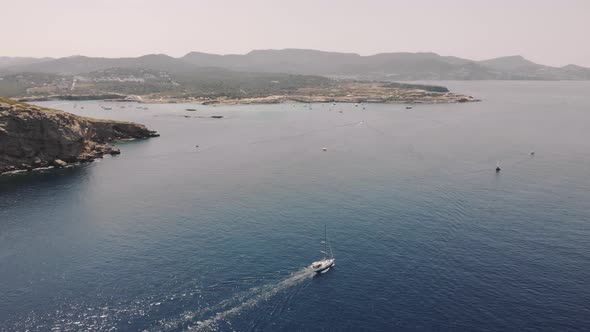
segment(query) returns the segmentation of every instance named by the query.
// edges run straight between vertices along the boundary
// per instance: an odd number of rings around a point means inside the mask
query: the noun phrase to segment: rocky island
[[[148,129],[143,125],[136,123],[96,119],[79,116],[65,112],[17,102],[11,99],[0,97],[0,174],[20,170],[30,170],[43,167],[64,167],[71,163],[84,162],[90,162],[107,154],[115,155],[121,152],[108,143],[123,139],[140,139],[159,136],[156,132]]]

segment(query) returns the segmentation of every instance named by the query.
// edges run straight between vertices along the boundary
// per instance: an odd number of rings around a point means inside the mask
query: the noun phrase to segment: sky
[[[590,0],[304,0],[5,0],[0,0],[2,16],[0,20],[0,56],[58,57],[76,55],[112,57],[126,57],[157,53],[180,56],[192,51],[222,54],[243,54],[255,49],[301,48],[354,53],[365,55],[387,52],[430,52],[478,60],[510,55],[521,55],[537,63],[560,66],[572,63],[590,67]]]

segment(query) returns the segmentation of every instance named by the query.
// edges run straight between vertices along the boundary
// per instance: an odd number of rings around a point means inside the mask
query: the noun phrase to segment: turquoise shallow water
[[[444,330],[582,330],[590,328],[590,82],[445,82],[451,89],[485,99],[480,103],[448,105],[419,105],[408,111],[404,105],[367,105],[365,109],[351,105],[275,105],[253,106],[148,105],[148,110],[137,109],[135,104],[84,102],[47,102],[41,104],[85,115],[141,122],[162,133],[160,138],[118,144],[123,154],[79,167],[0,177],[0,330],[217,330],[221,331]],[[304,267],[318,258],[324,223],[328,229],[338,266],[315,278]],[[493,171],[499,159],[503,169],[498,175]],[[195,118],[223,114],[225,119]]]

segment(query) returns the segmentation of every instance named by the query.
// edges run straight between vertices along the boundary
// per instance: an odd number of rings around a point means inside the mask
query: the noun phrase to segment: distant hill
[[[483,79],[492,78],[494,73],[487,73],[486,69],[470,61],[452,57],[442,57],[432,53],[387,53],[370,56],[361,56],[357,54],[348,53],[323,52],[314,50],[287,49],[283,50],[257,50],[244,55],[228,55],[224,56],[193,52],[186,55],[181,59],[187,62],[199,66],[213,66],[243,71],[278,72],[325,75],[329,76],[368,79],[415,80],[426,79],[470,79],[469,75]]]
[[[507,56],[503,57],[480,61],[478,63],[484,66],[491,68],[495,70],[507,71],[507,72],[511,71],[526,70],[536,69],[540,67],[547,67],[545,66],[536,64],[528,60],[521,56]]]
[[[504,57],[482,61],[476,61],[431,53],[385,53],[367,56],[350,53],[323,52],[314,50],[285,49],[283,50],[257,50],[244,55],[220,55],[192,52],[181,58],[185,61],[198,66],[213,66],[237,70],[244,70],[266,72],[280,72],[321,75],[362,79],[413,80],[484,80],[507,79],[558,80],[590,80],[590,69],[571,65],[559,68],[536,64],[519,56]]]
[[[348,67],[357,64],[360,56],[356,54],[313,51],[305,50],[292,49],[288,50],[265,50],[253,51],[244,55],[217,55],[204,53],[192,52],[184,56],[182,60],[198,66],[211,66],[243,71],[272,72],[279,72],[305,74],[320,74],[335,73],[346,71]]]
[[[509,56],[480,61],[478,63],[501,73],[507,79],[525,79],[548,80],[586,80],[590,79],[590,69],[573,65],[569,65],[562,67],[554,67],[537,64],[528,60],[521,56]]]
[[[0,77],[22,73],[69,75],[79,75],[111,69],[130,70],[144,70],[169,73],[180,81],[203,81],[208,77],[228,81],[259,78],[278,73],[364,80],[408,81],[413,80],[590,80],[590,69],[573,65],[554,67],[536,64],[520,56],[511,56],[479,61],[475,61],[449,56],[443,56],[433,53],[384,53],[368,56],[362,56],[352,53],[342,53],[300,49],[284,49],[282,50],[257,50],[241,55],[220,55],[196,52],[192,52],[180,58],[176,58],[161,54],[155,54],[132,58],[107,58],[76,56],[55,59],[47,58],[40,59],[30,58],[0,58]]]
[[[4,72],[14,73],[21,72],[45,73],[71,75],[87,73],[95,71],[113,68],[142,68],[155,70],[172,71],[181,71],[194,68],[194,66],[184,61],[166,55],[158,54],[153,54],[134,58],[103,58],[97,57],[75,56],[61,58],[4,68]]]
[[[12,67],[17,66],[21,66],[33,64],[53,60],[52,58],[44,58],[22,57],[6,57],[0,56],[0,69]]]
[[[316,75],[302,75],[266,72],[264,73],[237,71],[216,67],[196,66],[183,60],[163,55],[147,55],[136,58],[97,58],[76,56],[10,67],[0,71],[0,95],[9,96],[33,96],[77,94],[102,95],[113,93],[136,95],[160,95],[180,97],[188,96],[211,97],[221,96],[236,97],[255,97],[276,94],[287,94],[301,88],[313,88],[328,87],[334,84],[332,79]]]

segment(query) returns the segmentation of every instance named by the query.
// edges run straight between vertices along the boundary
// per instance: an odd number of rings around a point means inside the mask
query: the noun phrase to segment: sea
[[[162,137],[116,143],[122,154],[74,167],[0,176],[0,331],[555,331],[590,331],[590,82],[483,81],[433,82],[483,100],[476,103],[422,105],[386,104],[285,104],[222,106],[191,104],[147,104],[95,101],[50,101],[37,104],[86,116],[139,122],[160,133]],[[315,275],[308,265],[321,258],[325,228],[337,264],[324,274]]]

